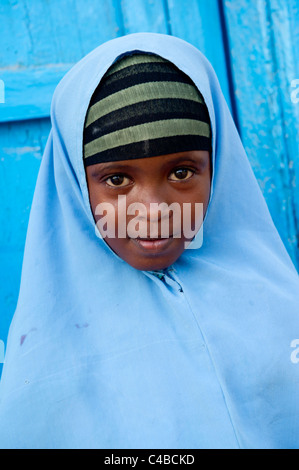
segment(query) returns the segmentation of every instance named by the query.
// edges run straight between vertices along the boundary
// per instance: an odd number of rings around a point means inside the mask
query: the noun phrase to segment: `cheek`
[[[210,179],[210,174],[208,179],[208,177],[207,177],[203,185],[200,196],[200,200],[203,204],[203,215],[205,215],[208,206],[210,195],[211,186]]]
[[[99,198],[91,199],[91,206],[93,214],[94,219],[98,229],[101,234],[103,238],[109,238],[113,239],[117,237],[118,229],[118,223],[117,225],[118,215],[117,207],[114,203],[108,202],[99,202]]]
[[[192,202],[184,211],[184,222],[186,227],[190,226],[190,220],[191,224],[192,230],[198,230],[203,222],[207,209],[209,201],[210,193],[210,185],[207,183],[206,185],[201,187],[201,189],[195,196],[195,198],[193,194]]]

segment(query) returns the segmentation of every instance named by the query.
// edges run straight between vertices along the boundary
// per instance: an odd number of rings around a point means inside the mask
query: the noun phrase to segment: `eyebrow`
[[[210,158],[207,156],[201,156],[197,158],[193,158],[189,156],[180,156],[173,159],[169,159],[169,160],[165,162],[165,165],[169,164],[170,165],[176,165],[174,164],[189,162],[195,164],[201,164],[205,162],[207,158]]]
[[[140,170],[134,164],[135,159],[132,159],[132,163],[130,164],[121,163],[117,162],[105,163],[99,164],[102,166],[93,169],[92,174],[94,177],[104,172],[111,171],[116,172],[121,171]],[[194,158],[187,156],[182,155],[173,159],[165,159],[165,162],[162,167],[163,169],[168,166],[172,166],[180,163],[184,163],[203,164],[206,160],[207,156],[201,156],[198,158]],[[151,158],[150,156],[145,158]]]
[[[95,176],[108,171],[118,172],[116,171],[128,170],[126,171],[132,170],[133,166],[132,165],[122,164],[121,164],[117,162],[115,162],[108,164],[110,163],[104,164],[105,163],[100,164],[101,166],[102,167],[97,167],[92,170],[92,175]]]

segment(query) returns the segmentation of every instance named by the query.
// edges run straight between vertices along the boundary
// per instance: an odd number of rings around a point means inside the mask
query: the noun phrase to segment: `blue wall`
[[[298,153],[299,131],[299,95],[294,87],[294,80],[299,79],[299,0],[72,0],[0,0],[0,78],[4,83],[5,96],[0,92],[0,225],[0,340],[6,341],[7,331],[16,305],[26,231],[35,182],[50,126],[49,115],[51,96],[58,81],[73,64],[98,45],[111,38],[138,31],[152,31],[178,36],[194,44],[208,57],[215,69],[236,123],[249,158],[277,228],[295,265],[299,267],[298,241],[299,223],[299,195],[298,191],[299,165]]]

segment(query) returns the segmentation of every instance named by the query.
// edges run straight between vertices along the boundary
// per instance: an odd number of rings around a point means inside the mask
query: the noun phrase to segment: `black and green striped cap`
[[[202,96],[190,78],[171,63],[155,55],[138,53],[131,55],[126,55],[110,67],[92,96],[86,117],[83,140],[85,166],[103,162],[124,160],[151,157],[192,150],[206,150],[211,151],[211,132],[209,114]]]

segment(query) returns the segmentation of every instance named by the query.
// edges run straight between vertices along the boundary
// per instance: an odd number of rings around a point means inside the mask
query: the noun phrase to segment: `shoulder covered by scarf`
[[[170,36],[148,33],[138,33],[109,41],[93,51],[72,68],[59,84],[54,94],[51,111],[52,126],[39,173],[29,223],[18,304],[10,330],[0,390],[0,448],[299,448],[299,365],[292,361],[292,345],[299,334],[298,276],[276,231],[211,65],[197,49],[181,40]],[[89,202],[82,155],[82,139],[86,112],[91,97],[101,78],[118,56],[131,51],[151,52],[169,60],[192,79],[203,96],[210,114],[213,143],[213,171],[212,192],[204,224],[204,242],[200,248],[187,249],[172,267],[160,274],[136,270],[123,261],[97,236]]]

